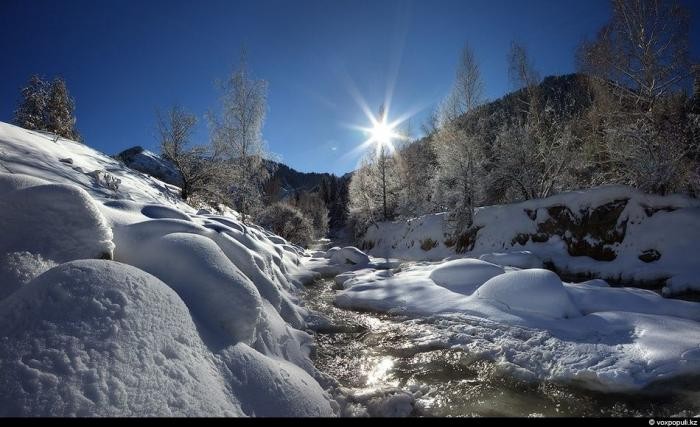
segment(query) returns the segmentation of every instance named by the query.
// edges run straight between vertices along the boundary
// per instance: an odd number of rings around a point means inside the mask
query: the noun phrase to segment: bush
[[[295,244],[306,247],[314,239],[314,228],[310,219],[303,215],[301,211],[287,204],[278,202],[267,207],[259,214],[257,220],[258,224],[278,235]]]

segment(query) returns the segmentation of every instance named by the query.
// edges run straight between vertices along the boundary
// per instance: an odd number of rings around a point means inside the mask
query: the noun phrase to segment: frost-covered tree
[[[187,200],[193,195],[200,195],[216,201],[221,199],[220,185],[225,175],[225,165],[216,151],[210,146],[192,146],[190,141],[197,121],[196,116],[187,112],[179,106],[174,106],[165,113],[157,112],[157,128],[160,148],[162,156],[173,164],[181,176],[181,196],[183,200]]]
[[[432,137],[432,147],[435,153],[437,166],[435,175],[432,181],[434,202],[441,208],[448,210],[454,227],[452,231],[459,233],[472,226],[474,208],[481,197],[480,192],[481,186],[479,181],[483,162],[479,137],[467,131],[461,124],[461,117],[472,113],[482,102],[483,85],[477,61],[467,44],[463,49],[451,92],[442,104],[440,118],[440,127]]]
[[[79,140],[79,135],[75,127],[76,121],[74,113],[75,107],[75,102],[69,94],[64,78],[58,77],[51,82],[48,92],[44,115],[45,129],[55,134],[68,139],[75,140]]]
[[[427,138],[407,144],[399,149],[399,157],[402,163],[401,172],[401,187],[399,213],[404,217],[412,217],[436,211],[432,191],[432,180],[436,173],[437,165],[436,156],[432,145]]]
[[[472,226],[474,209],[482,199],[483,156],[480,150],[479,136],[470,135],[462,128],[453,124],[448,124],[440,129],[433,140],[438,166],[433,182],[435,201],[441,209],[449,211],[449,218],[452,225],[452,232],[460,233]]]
[[[494,150],[495,156],[489,168],[489,190],[501,195],[503,201],[523,200],[548,197],[566,187],[567,174],[576,152],[576,139],[571,130],[570,124],[556,121],[547,121],[546,125],[523,121],[504,125],[494,141]]]
[[[21,95],[22,99],[15,111],[14,123],[18,126],[31,130],[45,130],[45,113],[49,89],[48,91],[48,83],[39,76],[35,74],[29,80],[26,86],[21,89]]]
[[[327,236],[329,229],[329,211],[324,201],[318,192],[307,192],[299,192],[290,200],[290,204],[298,209],[311,221],[313,228],[313,237],[319,239]]]
[[[360,166],[353,175],[349,187],[349,214],[356,232],[360,234],[370,225],[376,222],[395,219],[399,211],[402,182],[401,164],[398,154],[389,150],[385,144],[381,144],[376,150],[368,153],[362,160]]]
[[[643,190],[662,194],[687,187],[692,175],[692,159],[697,143],[687,131],[684,102],[677,101],[683,90],[681,84],[690,74],[690,63],[688,55],[688,11],[676,0],[614,0],[612,18],[599,32],[595,40],[583,43],[578,53],[580,69],[593,77],[591,83],[597,95],[589,119],[595,120],[590,127],[596,131],[590,141],[600,153],[594,159],[594,167],[601,172],[595,176],[596,183],[621,183],[633,185]]]
[[[248,70],[245,52],[243,52],[238,67],[222,85],[222,112],[220,117],[211,115],[213,127],[213,142],[230,163],[229,177],[231,198],[235,207],[240,212],[243,222],[251,214],[260,207],[263,193],[263,184],[269,178],[270,174],[263,161],[268,155],[262,137],[262,130],[267,108],[267,83],[263,80],[254,79]]]
[[[442,126],[456,119],[480,105],[483,99],[483,82],[481,78],[479,67],[475,57],[469,45],[465,44],[462,51],[456,72],[453,85],[449,94],[442,104],[440,110],[438,123]]]

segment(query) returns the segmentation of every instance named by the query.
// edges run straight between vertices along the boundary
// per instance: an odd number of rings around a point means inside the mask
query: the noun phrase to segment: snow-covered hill
[[[629,187],[609,186],[560,194],[548,198],[507,205],[490,206],[477,209],[473,228],[458,239],[451,239],[446,214],[428,215],[404,222],[383,223],[370,227],[363,239],[361,247],[376,256],[421,260],[438,260],[456,255],[478,257],[489,262],[504,263],[526,268],[551,266],[561,273],[585,278],[596,277],[617,282],[663,284],[665,295],[671,295],[690,290],[700,290],[700,276],[697,271],[700,260],[700,201],[676,195],[663,197],[643,194]]]
[[[307,312],[297,301],[297,291],[313,274],[299,266],[302,250],[260,228],[240,223],[234,214],[220,216],[196,211],[177,198],[177,188],[123,166],[117,161],[85,145],[0,123],[0,370],[0,416],[57,415],[201,415],[313,416],[338,414],[338,405],[318,382],[329,383],[311,364],[312,337],[304,331]]]
[[[172,163],[162,158],[157,154],[138,146],[136,146],[123,151],[114,157],[124,162],[128,167],[137,171],[142,172],[172,185],[181,185],[182,179],[180,174]]]

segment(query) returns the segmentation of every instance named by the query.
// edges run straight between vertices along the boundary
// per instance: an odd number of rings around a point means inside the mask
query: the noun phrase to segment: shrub
[[[305,216],[301,211],[285,203],[278,202],[271,205],[264,209],[258,216],[257,220],[258,224],[293,243],[302,246],[308,246],[313,239],[314,229],[311,220]]]

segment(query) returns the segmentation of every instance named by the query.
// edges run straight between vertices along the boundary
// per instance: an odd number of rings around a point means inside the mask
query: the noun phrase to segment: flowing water
[[[335,378],[341,385],[359,393],[386,388],[396,388],[410,391],[415,397],[413,416],[611,416],[688,417],[700,414],[700,378],[688,378],[668,384],[658,384],[646,392],[637,394],[620,394],[598,393],[571,386],[546,382],[535,383],[520,381],[502,373],[493,362],[477,358],[461,350],[452,349],[419,339],[434,333],[439,325],[389,315],[342,309],[333,305],[335,291],[333,279],[322,279],[307,287],[305,298],[308,307],[323,314],[331,323],[316,330],[317,350],[313,360],[319,369]]]

